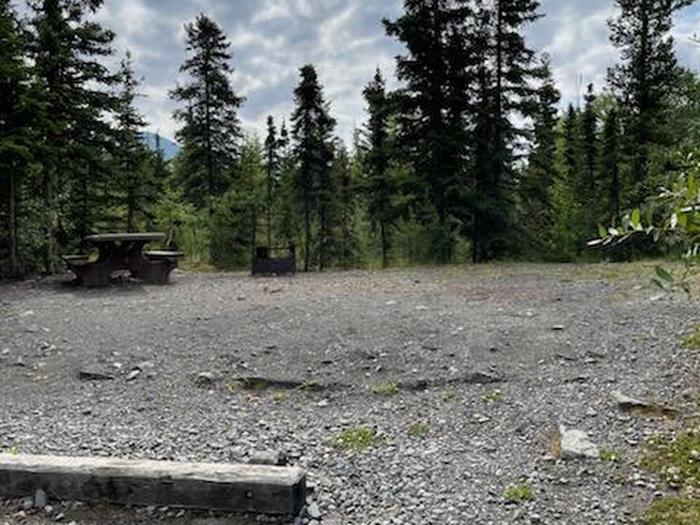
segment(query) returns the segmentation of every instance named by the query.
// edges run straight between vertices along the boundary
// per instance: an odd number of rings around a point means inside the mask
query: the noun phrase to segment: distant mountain
[[[160,136],[160,146],[164,153],[165,160],[170,160],[174,158],[180,150],[180,146],[172,140],[162,136]],[[156,147],[156,134],[152,132],[144,132],[143,137],[149,147],[155,151]]]

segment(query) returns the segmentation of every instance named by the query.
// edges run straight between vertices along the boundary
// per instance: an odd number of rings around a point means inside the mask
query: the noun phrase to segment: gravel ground
[[[220,516],[166,509],[119,509],[55,503],[51,512],[21,511],[21,502],[0,502],[0,523],[50,523],[62,512],[66,523],[220,523],[405,524],[634,524],[641,510],[664,488],[634,465],[647,437],[676,428],[680,421],[636,417],[620,410],[610,396],[613,390],[670,404],[690,413],[696,412],[698,355],[680,348],[679,340],[698,319],[697,303],[681,297],[661,297],[614,266],[505,265],[496,266],[337,273],[257,280],[238,274],[194,274],[176,271],[172,285],[157,288],[128,282],[101,290],[80,290],[57,280],[0,285],[0,448],[29,453],[227,462],[244,461],[257,451],[282,451],[292,464],[305,467],[321,519]],[[594,460],[561,461],[548,457],[558,424],[585,431],[597,445],[622,457],[617,463]],[[367,426],[379,439],[362,452],[337,448],[341,432]],[[504,490],[525,483],[535,492],[532,502],[506,502]],[[114,375],[112,381],[92,381],[79,378],[80,370]],[[394,390],[396,395],[379,395],[376,390]]]

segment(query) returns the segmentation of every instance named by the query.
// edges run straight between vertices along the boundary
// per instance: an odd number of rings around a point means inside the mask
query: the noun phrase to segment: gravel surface
[[[623,411],[612,397],[614,391],[671,405],[687,413],[696,412],[698,354],[682,349],[679,341],[698,319],[697,303],[682,297],[655,297],[645,277],[634,280],[614,266],[504,265],[496,266],[339,273],[256,280],[240,274],[194,274],[176,271],[172,285],[159,288],[128,282],[100,290],[81,290],[55,280],[0,286],[0,450],[59,455],[91,455],[212,462],[246,461],[262,452],[283,452],[289,463],[307,468],[312,500],[303,516],[289,519],[183,513],[175,509],[98,509],[92,506],[52,502],[50,511],[22,510],[22,502],[0,502],[0,523],[52,523],[60,513],[63,523],[224,523],[398,524],[633,524],[640,512],[663,488],[653,477],[634,466],[646,438],[682,424],[670,418],[643,418]],[[601,449],[622,458],[617,462],[588,459],[562,460],[551,458],[559,426],[582,431]],[[376,439],[366,450],[339,448],[341,434],[360,428],[370,429]],[[509,503],[503,492],[519,484],[532,488],[533,500]]]

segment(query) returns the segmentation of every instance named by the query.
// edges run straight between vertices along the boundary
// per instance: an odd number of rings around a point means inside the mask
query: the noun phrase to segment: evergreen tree
[[[57,254],[56,235],[62,216],[58,198],[70,200],[64,193],[71,186],[73,174],[90,172],[90,180],[84,185],[89,192],[93,187],[93,180],[102,171],[92,162],[101,155],[92,146],[108,140],[104,135],[110,130],[103,120],[105,114],[114,111],[115,101],[106,89],[116,80],[100,60],[112,53],[111,45],[114,35],[89,17],[102,6],[102,0],[30,0],[29,4],[33,14],[31,22],[33,34],[31,54],[34,80],[40,93],[41,117],[35,126],[37,135],[43,137],[36,149],[41,168],[44,205],[45,269],[54,274]]]
[[[294,93],[296,107],[292,117],[294,146],[293,151],[297,169],[294,185],[302,209],[304,241],[304,271],[309,271],[312,246],[312,226],[313,212],[317,212],[319,225],[318,260],[321,271],[325,265],[326,248],[330,240],[329,204],[333,196],[330,173],[333,156],[333,131],[337,122],[329,115],[328,106],[324,99],[323,92],[314,66],[308,65],[301,68],[301,81]]]
[[[364,157],[364,163],[366,168],[365,179],[365,187],[369,217],[372,222],[379,230],[382,265],[385,269],[388,265],[388,255],[390,247],[389,232],[396,218],[396,213],[392,206],[392,199],[395,194],[395,189],[391,185],[389,179],[389,164],[391,160],[389,142],[389,121],[391,114],[391,109],[386,90],[386,85],[381,71],[377,70],[374,79],[368,84],[363,92],[369,115],[366,132],[367,138],[367,151]]]
[[[139,113],[134,104],[138,93],[139,82],[134,73],[131,55],[127,50],[126,57],[122,60],[120,68],[120,92],[118,96],[119,102],[116,117],[116,137],[115,152],[118,163],[120,184],[123,195],[123,202],[126,213],[126,227],[128,232],[133,232],[137,230],[137,219],[139,214],[148,214],[147,207],[154,197],[153,185],[146,146],[142,138],[142,131],[146,124],[144,117]]]
[[[18,220],[21,189],[23,185],[31,150],[30,136],[28,132],[29,116],[29,103],[28,72],[23,58],[26,44],[23,37],[23,33],[9,0],[0,0],[0,194],[4,197],[7,255],[9,266],[9,275],[14,278],[23,275],[23,267],[19,250]]]
[[[597,174],[599,150],[598,141],[598,119],[595,106],[596,98],[592,84],[590,84],[585,95],[585,106],[580,118],[580,132],[582,163],[581,170],[576,187],[576,194],[581,203],[582,217],[581,225],[586,231],[581,233],[592,238],[595,234],[599,219],[600,203],[601,196],[599,191]]]
[[[673,25],[674,14],[684,7],[692,4],[694,0],[615,0],[620,13],[617,18],[610,21],[611,41],[620,51],[622,63],[609,70],[609,81],[621,102],[626,131],[626,151],[630,161],[631,177],[636,186],[631,204],[636,206],[653,190],[648,181],[651,148],[656,145],[669,145],[663,134],[667,124],[664,120],[664,110],[668,108],[669,95],[677,88],[680,72],[674,50],[674,40],[670,35]]]
[[[345,146],[341,144],[337,149],[333,165],[333,185],[336,189],[337,195],[334,221],[337,225],[338,230],[336,251],[336,255],[341,267],[348,269],[357,262],[357,242],[354,229],[355,203],[357,196],[356,186],[352,176],[351,160]]]
[[[556,132],[558,108],[560,94],[555,85],[552,75],[549,56],[545,55],[541,58],[540,68],[536,75],[543,81],[537,92],[537,103],[533,118],[533,145],[519,189],[520,205],[520,226],[530,254],[542,255],[549,249],[548,237],[553,223],[553,215],[551,198],[552,188],[557,176],[556,161]]]
[[[226,193],[214,201],[214,211],[210,218],[211,242],[210,247],[211,261],[215,266],[226,269],[235,269],[249,266],[256,246],[257,226],[258,216],[264,205],[265,166],[264,161],[264,148],[256,138],[250,137],[244,140],[239,158],[233,170],[233,183]]]
[[[480,142],[489,141],[485,148],[476,159],[477,182],[475,199],[480,203],[475,209],[475,225],[472,244],[474,262],[478,262],[503,254],[506,248],[505,235],[509,228],[511,201],[510,191],[514,178],[515,144],[526,134],[513,123],[512,115],[519,114],[523,117],[532,117],[534,112],[532,80],[536,78],[537,70],[534,64],[534,52],[528,47],[523,34],[525,26],[541,17],[538,13],[539,2],[535,0],[496,0],[488,7],[484,7],[479,14],[479,30],[474,33],[474,47],[479,58],[477,90],[479,109],[474,133]]]
[[[205,207],[212,198],[222,195],[229,187],[229,175],[235,163],[241,137],[240,123],[237,112],[243,101],[233,90],[229,78],[234,71],[229,62],[232,58],[230,44],[220,27],[205,15],[199,15],[194,23],[185,24],[188,57],[179,70],[190,78],[185,85],[179,86],[171,92],[171,98],[185,106],[173,114],[182,126],[176,135],[183,145],[183,168],[180,172],[187,197],[198,207]]]
[[[601,165],[603,185],[604,190],[607,189],[607,214],[606,223],[616,225],[620,217],[621,209],[621,187],[619,157],[620,157],[620,133],[617,108],[611,108],[606,115],[603,128],[602,147],[602,160]]]
[[[170,171],[169,164],[166,160],[164,151],[161,144],[161,137],[159,133],[156,132],[154,142],[154,150],[151,154],[151,171],[153,178],[153,189],[160,194],[165,189],[169,182],[170,176]]]
[[[455,196],[460,196],[467,142],[464,123],[469,101],[467,90],[469,70],[465,66],[469,62],[470,46],[466,44],[466,28],[471,13],[470,2],[442,0],[404,0],[404,14],[395,21],[384,20],[387,33],[405,45],[408,53],[397,58],[397,75],[406,85],[394,94],[399,115],[399,137],[402,147],[414,165],[414,169],[429,194],[428,207],[435,209],[438,224],[435,251],[440,262],[448,262],[452,255],[452,243],[449,223],[454,211],[453,202]]]
[[[265,203],[266,221],[267,245],[270,250],[272,247],[272,240],[273,222],[272,217],[278,183],[279,183],[279,154],[280,140],[277,135],[277,131],[275,126],[273,117],[269,116],[267,122],[267,136],[265,142],[265,158],[266,180],[266,199]]]

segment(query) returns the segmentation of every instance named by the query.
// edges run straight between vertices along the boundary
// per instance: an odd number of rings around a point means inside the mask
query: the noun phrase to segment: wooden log
[[[235,464],[180,463],[160,461],[101,458],[60,457],[0,454],[0,498],[17,498],[32,495],[41,488],[52,498],[71,501],[105,502],[129,505],[149,505],[236,512],[297,515],[305,501],[305,472],[298,468]]]

